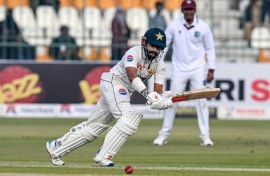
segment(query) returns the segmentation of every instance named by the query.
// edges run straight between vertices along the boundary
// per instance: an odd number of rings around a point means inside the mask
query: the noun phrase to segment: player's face
[[[193,20],[196,10],[192,8],[185,8],[183,9],[182,10],[182,11],[184,15],[185,20],[189,23],[192,23],[193,21]]]
[[[148,52],[148,56],[152,58],[156,58],[163,49],[162,47],[156,46],[149,43],[147,43],[146,48]]]

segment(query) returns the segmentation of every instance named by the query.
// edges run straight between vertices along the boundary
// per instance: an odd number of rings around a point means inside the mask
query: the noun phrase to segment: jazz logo
[[[18,79],[14,79],[12,82],[4,84],[0,86],[0,103],[6,102],[7,103],[15,102],[17,100],[23,99],[31,96],[32,95],[36,95],[40,93],[41,93],[42,89],[37,85],[39,80],[39,76],[36,74],[30,74]]]

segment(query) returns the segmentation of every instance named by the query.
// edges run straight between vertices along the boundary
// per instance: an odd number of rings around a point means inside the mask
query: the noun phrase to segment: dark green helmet
[[[166,36],[163,30],[162,30],[158,28],[149,28],[151,29],[147,30],[143,37],[142,41],[142,45],[145,45],[145,41],[155,46],[161,47],[164,48],[166,47]]]

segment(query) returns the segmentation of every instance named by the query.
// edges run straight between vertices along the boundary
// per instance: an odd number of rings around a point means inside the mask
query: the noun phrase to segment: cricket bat
[[[177,95],[172,96],[171,100],[173,101],[171,102],[179,102],[191,100],[207,98],[214,98],[220,93],[221,89],[219,88],[204,88],[200,89],[197,89],[189,91],[184,92],[180,94],[175,94]]]

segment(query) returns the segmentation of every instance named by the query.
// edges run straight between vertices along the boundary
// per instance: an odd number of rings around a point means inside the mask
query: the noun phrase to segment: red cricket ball
[[[125,167],[125,170],[126,174],[130,174],[134,171],[133,170],[132,166],[129,166],[129,165]]]

